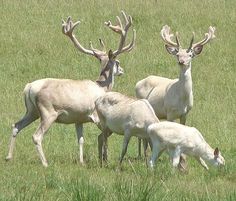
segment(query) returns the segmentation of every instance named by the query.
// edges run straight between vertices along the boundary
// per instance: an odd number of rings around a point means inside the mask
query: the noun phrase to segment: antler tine
[[[105,48],[105,46],[103,41],[100,37],[99,39],[99,42],[102,48],[102,51],[97,49],[93,47],[92,41],[89,42],[90,48],[92,51],[96,52],[96,54],[105,54],[106,53]]]
[[[70,36],[69,35],[71,36],[75,27],[82,22],[78,21],[74,23],[72,21],[70,16],[69,16],[66,21],[66,23],[63,19],[62,22],[62,30],[63,34]]]
[[[178,47],[182,46],[180,45],[178,32],[176,32],[176,42]]]
[[[193,31],[192,34],[193,35],[191,40],[190,43],[189,47],[187,51],[188,53],[190,51],[193,45],[193,42],[195,37],[195,33]]]
[[[122,14],[125,21],[125,30],[128,30],[129,28],[132,24],[132,18],[129,14],[128,19],[124,11],[121,11]]]
[[[121,51],[120,52],[120,53],[125,52],[130,52],[135,46],[136,35],[136,31],[137,30],[133,29],[133,35],[132,40],[127,46],[123,47]]]
[[[105,25],[109,27],[112,30],[117,33],[121,35],[120,40],[120,42],[117,50],[116,50],[112,53],[116,56],[123,52],[132,50],[134,46],[136,37],[136,33],[137,32],[133,31],[133,38],[130,44],[126,46],[125,47],[125,42],[127,35],[128,31],[132,24],[132,18],[129,14],[128,18],[126,14],[124,11],[121,11],[122,16],[124,20],[124,24],[123,25],[119,16],[116,16],[117,22],[118,20],[118,25],[112,25],[111,21],[109,21],[105,22]]]
[[[129,21],[128,20],[126,15],[124,11],[122,10],[121,12],[126,24],[128,24]],[[130,16],[129,17],[130,19]],[[131,21],[131,23],[132,23],[132,22]]]
[[[208,32],[209,33],[205,33],[205,38],[201,41],[192,45],[192,48],[198,46],[199,45],[203,45],[207,44],[210,40],[215,38],[217,36],[214,35],[215,29],[215,27],[210,26]]]
[[[93,50],[88,49],[84,48],[76,38],[74,34],[73,33],[74,30],[77,25],[80,24],[80,21],[78,21],[74,23],[73,22],[71,17],[69,16],[66,21],[66,23],[63,19],[62,22],[62,30],[63,34],[67,35],[71,40],[74,44],[77,49],[81,52],[86,54],[91,55],[96,57],[96,56]]]
[[[100,38],[99,37],[99,41],[103,51],[106,52],[106,48],[104,43],[102,39]]]
[[[121,27],[117,25],[113,26],[115,25],[112,25],[111,21],[106,21],[108,22],[103,23],[110,28],[112,30],[117,33],[121,34],[122,30],[121,32]]]
[[[178,45],[179,41],[177,35],[176,38],[177,43],[174,42],[170,39],[175,35],[171,34],[170,33],[170,27],[168,25],[164,25],[161,31],[161,37],[165,43],[166,43],[173,46],[178,47],[179,47],[179,43]]]

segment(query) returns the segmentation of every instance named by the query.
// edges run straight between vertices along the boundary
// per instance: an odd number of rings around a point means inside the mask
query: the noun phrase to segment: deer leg
[[[103,151],[102,155],[103,157],[103,161],[107,162],[108,152],[108,137],[113,133],[111,131],[107,131],[105,134],[104,136],[103,134],[103,144],[102,151]]]
[[[13,151],[15,146],[15,142],[17,134],[24,128],[30,124],[34,121],[39,118],[38,114],[31,112],[27,112],[23,118],[19,121],[12,125],[12,135],[10,139],[9,149],[8,154],[6,158],[6,161],[8,161],[12,159],[13,157]]]
[[[100,164],[101,167],[102,165],[102,161],[103,161],[107,162],[107,158],[108,152],[107,153],[108,146],[107,142],[108,138],[112,133],[111,131],[105,130],[98,136],[98,149]]]
[[[185,125],[186,123],[186,115],[181,115],[180,120],[180,124],[181,124]]]
[[[141,158],[141,143],[142,139],[140,138],[138,138],[138,158]]]
[[[79,145],[79,150],[80,148],[79,152],[80,156],[79,159],[80,157],[80,163],[82,164],[84,163],[83,156],[83,147],[84,143],[83,132],[83,124],[82,124],[76,123],[78,124],[75,124],[77,136],[78,141]]]
[[[129,141],[130,141],[131,136],[129,131],[127,129],[124,134],[123,145],[120,159],[119,164],[120,168],[122,163],[125,153],[126,154]]]
[[[200,157],[196,156],[195,158],[206,170],[210,170],[209,169],[207,165],[204,160]]]
[[[98,151],[100,163],[101,168],[102,166],[102,157],[103,159],[102,155],[103,143],[104,134],[102,132],[98,137]]]
[[[179,163],[180,163],[180,159],[181,151],[179,147],[178,146],[174,149],[170,149],[169,152],[172,162],[173,167],[178,167]]]
[[[186,159],[187,158],[185,154],[182,153],[180,157],[180,162],[178,168],[182,171],[183,170],[187,170],[187,166]],[[185,125],[186,123],[186,115],[182,115],[180,118],[180,124],[181,124]]]
[[[152,153],[151,158],[149,164],[152,169],[153,169],[155,163],[157,159],[161,154],[162,152],[160,148],[160,144],[157,142],[153,143],[152,144]]]
[[[49,114],[51,115],[41,117],[41,121],[39,126],[35,133],[34,133],[33,137],[33,141],[36,147],[36,149],[40,157],[42,163],[44,167],[47,167],[48,165],[46,158],[43,151],[42,144],[43,137],[44,135],[50,127],[55,120],[57,119],[58,115],[59,114],[55,113],[53,114]]]

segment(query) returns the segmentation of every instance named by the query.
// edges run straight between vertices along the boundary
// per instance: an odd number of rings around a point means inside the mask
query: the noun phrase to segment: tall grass
[[[120,1],[96,0],[65,1],[41,0],[0,0],[0,68],[1,72],[0,87],[1,100],[0,109],[1,114],[0,125],[0,200],[165,200],[203,200],[216,201],[224,200],[231,201],[236,200],[236,164],[235,159],[236,101],[236,64],[234,55],[236,51],[235,28],[236,14],[235,10],[236,0],[204,0],[200,1],[190,0],[151,0],[147,1],[135,0]],[[122,9],[132,16],[137,35],[136,47],[132,52],[124,54],[119,57],[122,66],[125,70],[125,75],[116,79],[114,90],[130,95],[134,95],[134,86],[137,81],[151,74],[174,78],[178,77],[178,68],[175,58],[168,55],[159,36],[162,25],[168,24],[174,32],[179,31],[180,39],[184,47],[189,44],[192,31],[196,32],[196,40],[200,40],[211,25],[216,27],[216,39],[206,46],[200,56],[193,60],[192,71],[194,94],[194,106],[188,116],[187,124],[198,128],[210,144],[220,148],[226,161],[226,167],[222,169],[211,168],[209,172],[204,171],[194,160],[188,158],[189,170],[188,174],[183,175],[177,171],[172,170],[167,156],[163,155],[153,172],[146,169],[144,160],[134,160],[137,154],[136,139],[131,140],[126,158],[123,164],[123,171],[117,173],[116,169],[122,143],[122,137],[114,135],[109,140],[109,160],[108,167],[98,168],[97,137],[100,132],[93,124],[86,124],[84,129],[85,141],[85,166],[81,166],[78,162],[78,149],[74,125],[53,125],[45,136],[43,143],[44,150],[50,166],[46,169],[41,165],[31,137],[38,125],[38,121],[23,130],[18,137],[13,161],[6,163],[4,159],[7,153],[9,139],[11,132],[11,125],[22,117],[25,111],[22,94],[25,84],[34,80],[47,77],[78,79],[96,79],[99,73],[99,62],[92,58],[82,54],[75,49],[70,41],[61,32],[61,20],[70,15],[73,20],[81,19],[81,23],[75,33],[83,45],[87,47],[90,40],[98,47],[98,38],[104,39],[108,50],[117,48],[119,40],[118,36],[113,33],[104,26],[104,22],[108,20],[114,21]]]

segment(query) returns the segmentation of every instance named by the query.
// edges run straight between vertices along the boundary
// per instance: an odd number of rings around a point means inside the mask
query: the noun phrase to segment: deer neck
[[[114,83],[114,79],[113,68],[112,69],[109,65],[105,65],[107,66],[101,71],[99,78],[96,81],[97,84],[105,90],[103,91],[111,91],[113,87]]]
[[[209,162],[210,163],[214,163],[214,151],[210,146],[210,145],[206,143],[207,144],[203,143],[205,144],[198,147],[198,152],[200,153],[198,153],[200,157],[204,160]]]
[[[181,87],[182,90],[183,88],[183,93],[188,95],[192,93],[192,83],[191,68],[191,62],[189,65],[183,68],[184,67],[179,67],[181,68],[179,78],[179,83]]]

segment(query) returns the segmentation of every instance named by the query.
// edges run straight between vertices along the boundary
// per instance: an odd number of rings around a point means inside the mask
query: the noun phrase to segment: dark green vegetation
[[[102,0],[90,1],[82,0],[78,1],[28,0],[23,1],[11,0],[0,0],[0,67],[1,71],[0,88],[1,99],[0,110],[1,114],[0,131],[0,200],[132,200],[207,200],[211,201],[226,200],[231,201],[236,200],[236,137],[235,133],[236,127],[236,64],[234,55],[236,51],[235,28],[236,15],[235,10],[236,0],[204,0],[200,1],[192,0],[155,0],[144,1],[138,0],[116,1]],[[25,84],[34,80],[47,77],[79,79],[96,79],[99,73],[99,63],[94,58],[78,53],[70,41],[61,33],[61,19],[71,15],[74,20],[81,19],[81,24],[76,31],[76,35],[85,47],[91,39],[96,47],[99,37],[104,39],[108,48],[116,49],[118,44],[118,36],[104,26],[104,22],[110,20],[115,21],[115,16],[120,14],[121,9],[132,15],[137,34],[136,48],[130,53],[122,54],[119,58],[122,65],[125,70],[125,75],[116,79],[114,90],[130,95],[134,95],[134,86],[137,81],[151,74],[174,78],[178,76],[178,67],[175,58],[168,55],[160,38],[160,31],[163,24],[168,24],[174,32],[179,31],[181,43],[188,47],[192,31],[195,31],[197,40],[201,40],[210,25],[215,26],[217,38],[209,44],[205,46],[201,55],[192,62],[192,72],[194,92],[194,106],[188,116],[187,125],[195,126],[202,132],[206,140],[213,146],[218,146],[226,160],[226,167],[219,170],[212,168],[207,172],[194,161],[189,159],[189,173],[185,175],[172,170],[167,155],[163,155],[154,172],[147,171],[144,160],[134,160],[137,154],[135,138],[131,141],[122,172],[116,172],[117,162],[121,149],[122,137],[114,135],[109,138],[109,162],[108,167],[98,168],[97,137],[100,132],[94,125],[88,123],[85,127],[85,154],[86,166],[81,166],[78,162],[77,157],[78,149],[74,126],[54,124],[45,137],[43,143],[46,156],[49,162],[49,168],[43,168],[37,154],[31,137],[37,126],[36,122],[22,131],[18,137],[13,161],[6,163],[4,159],[7,154],[8,144],[11,131],[11,124],[21,118],[25,112],[22,94]]]

